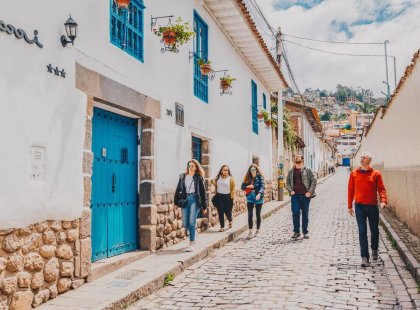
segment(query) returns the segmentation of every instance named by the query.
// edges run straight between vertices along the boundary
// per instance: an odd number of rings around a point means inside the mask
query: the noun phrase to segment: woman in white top
[[[233,202],[235,190],[235,183],[234,179],[231,174],[229,167],[227,165],[223,165],[220,170],[216,178],[211,182],[214,184],[216,189],[216,193],[213,199],[213,203],[218,211],[220,226],[220,232],[224,232],[225,220],[225,214],[229,222],[229,228],[231,228],[233,219],[232,218]]]

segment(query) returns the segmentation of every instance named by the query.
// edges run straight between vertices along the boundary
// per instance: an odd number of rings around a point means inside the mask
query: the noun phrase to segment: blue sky
[[[397,82],[409,63],[414,52],[420,48],[420,0],[256,0],[274,28],[281,27],[283,33],[320,40],[359,42],[383,42],[389,39],[388,53],[396,57]],[[351,57],[330,55],[303,48],[286,42],[286,49],[297,81],[302,89],[308,87],[334,89],[337,83],[345,84],[355,87],[359,86],[372,88],[378,95],[383,89],[383,81],[385,74],[385,59],[380,57]],[[284,37],[289,41],[332,52],[358,54],[384,54],[384,45],[364,45],[332,44],[302,40],[290,37]],[[393,72],[393,62],[390,58],[389,63],[390,80],[392,88],[394,83]]]

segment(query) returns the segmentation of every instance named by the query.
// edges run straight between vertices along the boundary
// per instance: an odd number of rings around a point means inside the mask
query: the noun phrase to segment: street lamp
[[[61,38],[61,42],[64,48],[65,47],[70,43],[73,45],[74,45],[74,41],[77,36],[77,30],[78,24],[72,19],[71,14],[69,18],[65,23],[64,23],[67,36],[69,39],[68,41],[65,35],[62,35]]]

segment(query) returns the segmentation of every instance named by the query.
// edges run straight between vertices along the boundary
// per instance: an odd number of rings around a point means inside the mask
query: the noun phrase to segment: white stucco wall
[[[241,179],[252,159],[253,154],[259,156],[261,169],[267,176],[271,175],[271,131],[260,122],[258,136],[252,132],[251,106],[251,79],[258,84],[258,104],[262,104],[262,91],[266,94],[268,107],[270,96],[269,92],[236,51],[198,1],[178,0],[175,6],[173,0],[145,0],[144,29],[144,62],[139,61],[110,43],[109,24],[110,19],[109,2],[104,0],[103,5],[93,1],[77,0],[66,2],[46,0],[41,3],[30,3],[20,0],[2,5],[0,19],[26,31],[31,39],[34,28],[39,31],[39,40],[45,47],[41,49],[0,31],[2,50],[0,61],[0,101],[2,108],[0,119],[0,169],[1,173],[0,182],[0,228],[20,227],[47,219],[73,219],[79,217],[82,209],[83,189],[82,157],[86,109],[86,96],[75,88],[75,63],[80,64],[130,88],[160,101],[162,114],[155,124],[155,181],[157,193],[173,192],[178,174],[183,170],[186,162],[191,156],[191,134],[210,139],[211,171],[212,177],[223,163],[229,164],[236,178]],[[238,79],[233,84],[233,95],[219,96],[219,76],[209,83],[209,104],[204,103],[193,95],[193,62],[188,62],[189,51],[193,49],[192,41],[181,47],[178,54],[159,52],[162,45],[150,29],[151,16],[173,15],[181,17],[192,25],[194,8],[209,25],[209,55],[215,70],[228,69],[230,74]],[[30,181],[31,145],[45,146],[46,150],[45,173],[44,181]],[[62,48],[59,38],[65,33],[64,24],[70,13],[79,26],[74,46]],[[185,128],[175,125],[175,102],[183,104],[185,112]],[[48,63],[65,69],[67,75],[65,79],[45,72]],[[166,109],[172,110],[172,117],[166,115]],[[166,25],[166,19],[157,22]]]
[[[84,140],[86,97],[74,88],[74,52],[62,47],[59,40],[64,22],[68,17],[65,9],[58,10],[62,3],[54,5],[55,1],[47,1],[42,5],[35,3],[31,4],[23,1],[15,1],[1,4],[0,20],[26,31],[31,40],[34,28],[39,31],[39,41],[45,46],[41,49],[4,32],[0,32],[1,55],[0,60],[0,103],[1,107],[0,120],[0,229],[20,227],[47,219],[73,219],[80,215],[83,199],[82,151]],[[31,151],[33,145],[45,148],[45,165],[44,174],[40,180],[31,180]],[[64,68],[67,73],[66,79],[46,72],[46,66],[51,63],[55,67]],[[63,12],[62,14],[49,14],[46,19],[47,5],[51,5],[51,10]]]
[[[383,119],[380,119],[381,111],[377,116],[366,137],[363,137],[361,146],[356,155],[357,162],[362,152],[366,151],[372,154],[373,157],[372,164],[384,163],[384,168],[394,168],[415,166],[420,164],[420,108],[419,104],[420,92],[420,66],[418,63],[409,77],[386,113]]]

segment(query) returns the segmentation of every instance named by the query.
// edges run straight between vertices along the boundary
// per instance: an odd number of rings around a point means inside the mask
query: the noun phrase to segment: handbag
[[[213,206],[216,206],[217,202],[218,199],[216,198],[218,197],[217,192],[212,198],[212,202]]]
[[[187,199],[181,198],[179,199],[178,200],[178,207],[183,208],[185,208],[187,205]],[[191,183],[188,192],[191,188],[191,187],[194,182],[194,179]],[[180,195],[180,197],[183,193],[181,190]],[[183,182],[183,180],[179,180],[182,182]],[[184,193],[185,195],[187,194],[185,193]]]

